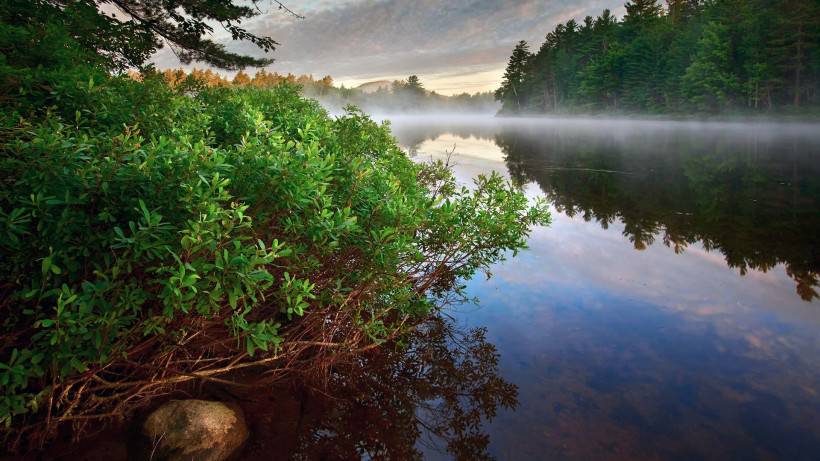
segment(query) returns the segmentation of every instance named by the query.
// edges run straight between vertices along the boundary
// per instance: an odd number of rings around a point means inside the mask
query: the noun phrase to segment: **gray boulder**
[[[237,451],[248,438],[248,429],[240,408],[220,402],[197,400],[176,400],[164,404],[151,413],[143,424],[142,430],[148,441],[146,449],[148,459],[159,461],[224,461]]]

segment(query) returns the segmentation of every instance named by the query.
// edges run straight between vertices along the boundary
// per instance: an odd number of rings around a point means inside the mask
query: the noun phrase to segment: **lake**
[[[533,232],[529,250],[495,268],[493,279],[470,282],[470,292],[481,300],[478,309],[465,306],[454,316],[465,326],[488,326],[488,340],[499,349],[501,376],[519,387],[518,409],[504,412],[486,425],[490,453],[504,459],[765,459],[820,459],[820,305],[816,304],[820,258],[820,126],[643,122],[608,120],[492,120],[463,118],[441,123],[399,118],[393,122],[397,137],[416,157],[437,157],[454,148],[452,160],[461,180],[492,170],[505,174],[533,195],[545,195],[552,205],[553,226]]]
[[[302,398],[288,450],[297,458],[318,459],[382,458],[556,460],[624,459],[757,459],[820,460],[820,247],[820,125],[668,122],[590,119],[496,119],[489,117],[392,117],[393,131],[402,146],[418,161],[449,158],[460,182],[468,185],[475,175],[497,171],[523,187],[530,197],[545,196],[551,205],[552,226],[534,229],[527,250],[493,268],[491,279],[480,276],[468,283],[468,292],[480,302],[450,307],[446,319],[426,327],[406,348],[363,359],[357,366],[333,373],[334,395]]]

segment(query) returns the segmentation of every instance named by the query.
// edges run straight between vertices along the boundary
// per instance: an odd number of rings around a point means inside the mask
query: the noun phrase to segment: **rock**
[[[248,429],[240,408],[219,402],[198,400],[176,400],[164,404],[150,414],[143,425],[143,433],[148,439],[147,455],[150,460],[183,461],[224,461],[239,449],[248,437]]]

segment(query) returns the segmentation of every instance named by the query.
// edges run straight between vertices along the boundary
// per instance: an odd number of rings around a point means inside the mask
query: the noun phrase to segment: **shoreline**
[[[757,123],[800,124],[820,124],[820,114],[803,115],[781,114],[754,114],[732,115],[725,114],[715,115],[691,114],[674,114],[668,113],[656,114],[621,112],[615,112],[597,113],[593,112],[585,113],[554,113],[540,114],[536,113],[518,114],[504,114],[500,112],[493,116],[497,119],[532,119],[591,120],[623,120],[653,122],[680,122],[721,123],[746,123],[750,122]]]

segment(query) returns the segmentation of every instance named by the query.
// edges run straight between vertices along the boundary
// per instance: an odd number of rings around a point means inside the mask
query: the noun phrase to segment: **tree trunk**
[[[547,111],[548,113],[548,105],[550,97],[549,87],[545,82],[544,89],[544,101],[543,106],[545,114]]]
[[[794,105],[799,108],[801,104],[801,75],[803,63],[803,23],[801,20],[798,24],[796,47],[795,79],[795,84]]]
[[[515,85],[511,85],[515,98],[516,98],[517,110],[520,114],[521,108],[520,99],[517,92]]]

